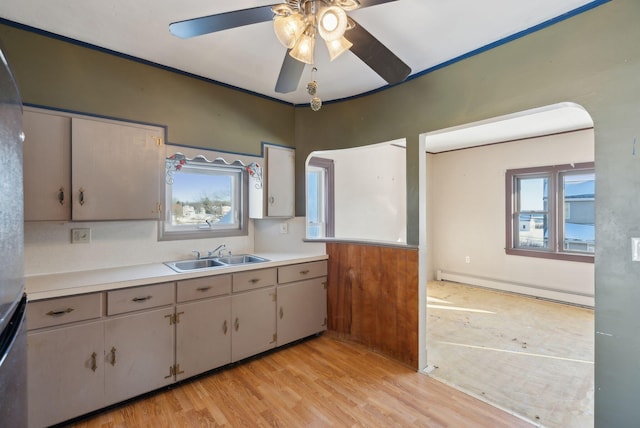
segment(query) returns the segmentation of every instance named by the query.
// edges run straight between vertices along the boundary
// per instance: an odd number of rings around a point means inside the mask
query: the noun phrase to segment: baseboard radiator
[[[544,299],[577,305],[592,308],[594,307],[595,300],[593,295],[572,293],[553,289],[537,285],[506,281],[500,279],[490,278],[441,270],[436,270],[436,279],[439,281],[448,281],[486,288],[526,295]]]

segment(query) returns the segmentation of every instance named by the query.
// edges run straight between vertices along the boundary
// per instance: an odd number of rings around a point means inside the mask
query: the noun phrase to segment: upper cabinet
[[[264,149],[265,155],[265,169],[264,174],[252,174],[250,181],[250,217],[258,219],[272,217],[290,218],[295,216],[295,151],[289,148],[265,145]]]
[[[25,221],[54,220],[62,221],[71,219],[71,118],[65,116],[24,109],[23,124],[25,136],[25,141],[23,145],[24,203],[24,211]]]
[[[125,122],[73,116],[63,113],[25,109],[24,120],[25,143],[24,150],[25,221],[72,220],[76,221],[95,220],[122,220],[159,219],[161,211],[160,199],[163,168],[163,158],[164,128]]]

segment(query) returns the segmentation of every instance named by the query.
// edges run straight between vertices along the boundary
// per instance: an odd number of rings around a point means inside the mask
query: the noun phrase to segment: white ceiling
[[[198,0],[54,0],[1,0],[0,17],[5,19],[190,73],[253,92],[295,104],[309,103],[309,98],[304,85],[311,77],[310,66],[306,68],[297,91],[287,94],[277,94],[274,88],[286,50],[277,42],[270,21],[188,39],[181,39],[169,34],[168,23],[201,16],[265,5],[274,4],[274,0],[246,0],[224,1]],[[400,0],[349,12],[351,16],[410,66],[414,75],[453,59],[585,6],[599,4],[602,0]],[[318,95],[325,101],[355,96],[386,86],[386,82],[350,52],[330,63],[324,45],[316,45],[316,79],[319,84]]]

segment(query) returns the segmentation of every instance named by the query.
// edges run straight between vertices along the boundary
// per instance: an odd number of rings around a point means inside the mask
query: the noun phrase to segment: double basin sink
[[[164,264],[177,272],[181,273],[220,267],[227,267],[265,262],[270,260],[253,255],[246,254],[244,255],[235,255],[215,257],[202,258],[191,260],[187,260],[171,262],[165,262]]]

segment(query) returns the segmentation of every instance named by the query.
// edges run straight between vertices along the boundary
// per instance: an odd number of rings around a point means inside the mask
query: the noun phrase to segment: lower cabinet
[[[174,345],[175,329],[173,325],[174,313],[174,307],[169,307],[106,320],[104,324],[105,350],[104,364],[105,368],[105,382],[104,386],[106,406],[170,384],[174,382]]]
[[[231,362],[231,296],[219,297],[176,305],[176,380],[182,380],[227,364]]]
[[[28,303],[28,370],[29,426],[37,428],[56,424],[231,363],[241,360],[326,329],[326,261],[211,276],[33,302]]]
[[[40,427],[52,425],[100,408],[104,406],[104,376],[105,366],[102,362],[104,343],[104,323],[100,321],[28,334],[28,406],[30,427]]]
[[[277,346],[286,344],[317,333],[326,330],[327,318],[326,278],[322,277],[281,286],[278,289],[277,340]]]
[[[275,287],[264,288],[232,296],[232,305],[231,305],[233,325],[231,348],[232,352],[232,361],[238,361],[276,347],[276,291]]]

